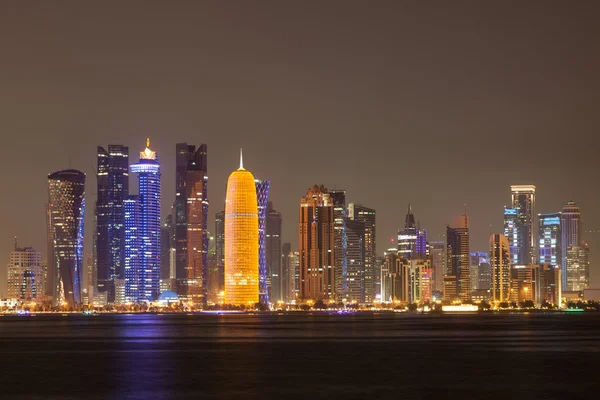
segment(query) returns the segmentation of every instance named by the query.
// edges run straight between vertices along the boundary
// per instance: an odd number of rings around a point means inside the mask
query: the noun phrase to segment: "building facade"
[[[335,276],[336,298],[341,301],[345,296],[347,289],[347,235],[346,224],[348,213],[346,206],[346,194],[344,190],[332,190],[329,193],[333,206],[334,230],[334,264]]]
[[[256,191],[258,208],[259,244],[259,301],[263,304],[270,304],[269,293],[270,282],[269,273],[266,260],[266,239],[267,209],[270,184],[270,180],[263,180],[255,179]]]
[[[41,254],[30,247],[22,248],[18,248],[15,242],[15,249],[10,254],[9,263],[7,267],[8,272],[7,287],[9,299],[15,299],[24,303],[29,302],[41,303],[44,297],[44,288],[45,282]]]
[[[357,303],[361,304],[365,302],[365,278],[366,272],[365,247],[365,235],[366,227],[363,221],[348,218],[346,222],[347,244],[347,250],[346,254],[347,258],[346,288],[343,300],[350,303]]]
[[[376,273],[377,265],[376,260],[377,256],[376,251],[376,211],[372,209],[359,204],[350,203],[348,209],[348,215],[352,220],[362,222],[364,226],[364,274],[363,278],[364,294],[364,298],[363,302],[368,303],[372,303],[375,299],[377,294],[376,283],[378,274]]]
[[[125,301],[133,303],[157,301],[160,291],[161,245],[161,177],[159,160],[155,152],[150,149],[150,142],[148,138],[145,150],[141,152],[139,162],[131,165],[130,171],[138,176],[139,195],[128,196],[125,201]]]
[[[432,291],[443,292],[443,280],[446,273],[445,260],[445,244],[440,241],[433,241],[429,243],[430,258],[433,276],[432,281]]]
[[[510,293],[510,281],[511,277],[510,262],[510,249],[508,240],[505,235],[499,234],[492,234],[489,241],[490,249],[490,258],[491,280],[490,278],[491,300],[499,302],[508,301]]]
[[[225,304],[252,306],[259,301],[259,216],[256,185],[254,177],[250,171],[244,169],[240,153],[240,167],[230,174],[227,185],[225,216],[225,295],[224,300]]]
[[[53,244],[52,248],[54,267],[60,278],[54,290],[54,298],[53,303],[57,304],[61,297],[72,307],[82,304],[82,292],[84,257],[83,253],[85,200],[85,174],[80,171],[71,169],[56,172],[48,175],[49,193],[49,205],[51,232]]]
[[[583,243],[583,224],[579,207],[574,201],[568,201],[563,207],[561,214],[561,257],[562,259],[560,263],[563,275],[562,279],[563,289],[566,292],[568,283],[567,254],[567,250],[571,247],[581,247]]]
[[[566,267],[566,275],[567,283],[562,287],[566,287],[566,291],[582,291],[585,289],[589,288],[590,269],[589,252],[589,247],[585,243],[581,246],[571,246],[567,248]]]
[[[129,150],[127,146],[119,145],[109,145],[107,150],[100,146],[97,147],[97,198],[95,210],[95,223],[96,229],[95,236],[97,287],[98,292],[107,292],[107,300],[110,304],[115,302],[115,289],[114,280],[124,278],[125,246],[125,220],[124,201],[129,193]]]
[[[517,237],[512,239],[517,242],[517,255],[516,259],[518,264],[536,264],[537,260],[537,256],[536,229],[537,225],[535,219],[535,199],[536,187],[533,185],[511,185],[512,208],[517,210],[516,229]],[[509,236],[509,242],[512,240]]]
[[[267,278],[269,285],[269,298],[272,303],[276,303],[281,301],[285,301],[285,272],[282,263],[282,244],[281,240],[282,226],[282,218],[281,213],[273,209],[272,202],[268,202],[266,216],[266,236],[265,240],[266,256]]]
[[[559,265],[562,263],[562,249],[561,214],[559,211],[558,213],[538,214],[539,229],[538,234],[539,262],[540,264]]]
[[[445,300],[451,301],[456,300],[467,302],[471,301],[470,257],[469,248],[469,220],[467,215],[463,215],[454,218],[450,225],[447,227],[446,236],[447,278],[455,280],[456,297],[447,298],[445,293]],[[452,294],[452,291],[447,292]],[[445,282],[444,286],[447,286]]]
[[[218,272],[218,291],[223,293],[225,285],[225,268],[224,270],[225,262],[225,211],[222,211],[215,214],[215,254]]]
[[[323,300],[335,301],[337,296],[335,276],[334,251],[334,205],[329,192],[323,185],[319,186],[315,185],[301,198],[300,205],[299,238],[300,274],[300,300],[309,301]]]

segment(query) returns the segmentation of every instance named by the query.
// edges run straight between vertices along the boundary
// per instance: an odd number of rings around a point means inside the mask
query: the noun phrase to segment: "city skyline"
[[[536,213],[558,212],[571,199],[581,207],[585,230],[599,231],[600,211],[595,207],[599,166],[589,142],[600,121],[593,110],[599,92],[594,72],[600,64],[597,54],[580,50],[591,44],[596,25],[587,17],[596,14],[584,6],[577,10],[555,5],[552,12],[563,17],[559,27],[534,8],[515,10],[503,5],[478,10],[478,19],[448,5],[433,11],[419,5],[388,6],[392,9],[370,10],[346,4],[347,18],[339,19],[333,7],[299,10],[298,19],[310,22],[313,29],[308,33],[242,5],[236,13],[217,6],[190,6],[192,10],[161,13],[175,29],[156,28],[157,9],[141,10],[147,19],[118,21],[110,32],[99,36],[98,25],[115,10],[102,6],[89,24],[75,24],[84,9],[75,6],[59,17],[44,5],[31,12],[26,5],[13,5],[2,17],[2,26],[17,33],[5,44],[7,63],[0,67],[7,79],[0,130],[10,138],[0,148],[2,169],[20,172],[8,174],[6,184],[20,195],[6,198],[0,211],[0,254],[9,255],[13,236],[46,256],[43,216],[46,174],[72,166],[87,174],[86,253],[91,251],[96,145],[119,144],[135,149],[149,135],[162,160],[163,220],[174,201],[175,142],[206,143],[211,151],[209,230],[214,226],[214,214],[223,209],[227,175],[238,148],[243,147],[256,175],[271,181],[270,198],[283,217],[282,241],[297,244],[297,198],[315,183],[346,190],[346,200],[374,208],[378,214],[378,255],[402,226],[406,204],[411,203],[431,241],[440,241],[446,225],[467,204],[470,221],[471,251],[487,251],[489,234],[502,232],[502,207],[510,204],[509,185],[536,184]],[[482,29],[485,42],[448,27],[447,14],[467,29]],[[228,30],[225,15],[243,23],[226,38],[213,42],[208,33]],[[592,251],[592,283],[599,280],[595,261],[600,235],[584,233]],[[150,31],[150,38],[182,43],[159,51],[139,36]],[[539,155],[533,158],[499,150],[516,144]],[[559,144],[567,137],[578,145],[578,152],[563,152]],[[358,30],[351,19],[379,21]],[[290,44],[282,49],[280,39],[264,37],[259,26]],[[457,181],[448,165],[452,161],[464,177]],[[320,144],[305,153],[296,150],[318,139]],[[413,172],[399,166],[425,164]],[[431,22],[427,28],[415,22],[424,18]],[[560,41],[553,40],[547,32],[559,32]],[[274,61],[270,54],[276,49],[282,50]],[[330,51],[334,43],[338,49],[335,59]],[[511,21],[512,30],[506,32],[505,21]],[[517,65],[506,65],[508,59],[518,60]],[[337,29],[328,30],[333,19]],[[116,74],[113,62],[120,59]],[[285,14],[275,6],[275,15]],[[50,48],[54,57],[45,57]]]

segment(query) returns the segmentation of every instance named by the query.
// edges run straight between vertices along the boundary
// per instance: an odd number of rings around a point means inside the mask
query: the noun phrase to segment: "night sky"
[[[160,159],[163,176],[163,218],[174,200],[174,170],[175,142],[208,143],[209,169],[210,230],[214,232],[214,214],[223,209],[228,174],[238,167],[239,147],[244,148],[244,164],[257,178],[271,179],[271,200],[284,217],[284,238],[296,250],[299,199],[313,183],[347,190],[347,199],[377,209],[378,252],[382,252],[403,222],[408,202],[433,241],[440,238],[451,218],[462,213],[465,202],[471,221],[471,250],[487,251],[490,232],[502,232],[502,208],[510,202],[510,184],[536,184],[538,213],[558,211],[569,198],[580,204],[586,230],[600,230],[598,136],[600,93],[600,3],[592,1],[562,2],[403,1],[253,2],[78,2],[4,1],[0,6],[0,166],[3,173],[3,192],[0,216],[0,272],[4,274],[15,234],[21,246],[32,246],[46,255],[44,205],[47,199],[47,174],[71,166],[87,173],[86,252],[91,250],[93,204],[96,198],[95,155],[96,145],[121,144],[130,146],[130,162],[136,161],[148,135]],[[600,233],[586,233],[594,260],[600,260]],[[595,265],[591,283],[600,284],[600,268]],[[5,279],[0,279],[0,294],[5,294]]]

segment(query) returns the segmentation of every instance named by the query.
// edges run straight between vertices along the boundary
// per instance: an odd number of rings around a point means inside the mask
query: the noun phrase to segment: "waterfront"
[[[600,315],[596,313],[569,315],[556,313],[516,314],[429,315],[384,313],[330,314],[291,313],[287,314],[229,314],[225,315],[141,314],[4,316],[0,318],[0,356],[3,366],[0,382],[3,399],[122,399],[275,398],[441,398],[450,394],[467,398],[513,398],[517,395],[529,398],[582,398],[594,393],[598,382],[593,376],[600,367]]]

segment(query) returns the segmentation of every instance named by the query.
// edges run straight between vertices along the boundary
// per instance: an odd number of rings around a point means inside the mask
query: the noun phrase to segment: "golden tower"
[[[224,303],[236,305],[253,305],[259,301],[259,251],[258,228],[258,211],[256,189],[254,178],[251,172],[243,168],[242,154],[240,151],[240,167],[229,176],[227,187],[225,215],[225,294]]]

